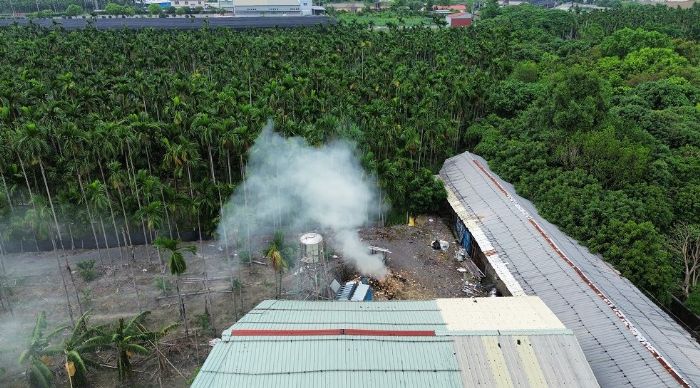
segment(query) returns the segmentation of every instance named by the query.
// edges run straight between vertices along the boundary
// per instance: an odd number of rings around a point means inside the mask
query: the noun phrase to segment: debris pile
[[[371,279],[371,284],[375,291],[375,295],[377,299],[384,299],[388,300],[399,299],[430,299],[435,296],[405,271],[391,271],[381,280]]]

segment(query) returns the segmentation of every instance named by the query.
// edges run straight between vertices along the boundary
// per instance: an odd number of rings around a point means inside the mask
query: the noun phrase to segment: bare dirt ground
[[[96,251],[63,251],[58,253],[58,262],[54,252],[17,254],[5,256],[12,312],[0,311],[0,367],[7,369],[5,379],[0,381],[0,386],[24,386],[23,371],[17,361],[19,355],[26,345],[38,311],[46,311],[49,329],[70,322],[63,283],[59,271],[64,275],[74,318],[79,317],[78,297],[83,311],[90,311],[90,322],[96,324],[115,323],[119,317],[131,317],[146,309],[152,312],[147,322],[152,330],[179,321],[174,277],[168,271],[161,273],[161,266],[154,249],[141,246],[134,249],[135,261],[130,261],[131,251],[122,247],[123,259],[119,249],[101,250],[102,261]],[[139,360],[136,365],[134,379],[124,386],[159,386],[158,377],[165,386],[186,386],[191,375],[202,363],[209,351],[208,340],[219,337],[222,330],[233,324],[235,320],[262,300],[274,297],[274,272],[271,267],[259,265],[240,265],[233,251],[230,262],[212,241],[196,244],[199,253],[187,258],[188,269],[181,279],[182,294],[200,293],[185,296],[190,332],[186,339],[182,325],[172,334],[163,340],[163,351],[173,366],[162,376],[158,376],[155,359]],[[89,380],[97,387],[112,387],[118,385],[116,373],[108,368],[93,373]],[[205,287],[203,280],[206,270],[214,320],[210,327],[202,327],[197,316],[204,313]],[[97,279],[86,283],[77,271],[77,263],[89,259],[96,260]],[[54,368],[60,376],[56,381],[58,386],[69,386],[57,359]],[[168,286],[164,292],[156,283],[162,277]],[[103,362],[109,364],[114,358],[102,351]],[[231,277],[240,283],[240,287],[232,287]],[[241,291],[235,294],[230,291],[234,288]],[[66,263],[72,270],[70,274],[66,269]]]
[[[462,266],[455,258],[457,249],[452,232],[445,219],[434,216],[421,216],[416,219],[415,226],[400,225],[378,228],[368,228],[361,231],[361,237],[371,245],[387,249],[392,252],[388,255],[387,264],[391,274],[383,281],[375,283],[377,299],[410,299],[417,300],[472,296],[484,296],[478,291],[469,295],[462,291],[465,280],[471,283],[479,282],[468,273],[458,271]],[[431,244],[435,239],[449,241],[449,248],[445,251],[432,249]]]
[[[151,247],[135,247],[133,254],[129,248],[103,250],[99,253],[94,250],[15,254],[4,257],[8,280],[12,312],[0,310],[0,368],[6,368],[6,376],[0,380],[0,386],[17,387],[26,386],[22,368],[16,360],[26,345],[38,311],[46,311],[49,329],[70,322],[62,276],[65,280],[73,316],[76,320],[81,311],[90,311],[92,324],[113,324],[121,317],[131,317],[146,309],[152,312],[146,324],[149,328],[156,329],[179,320],[175,282],[176,278],[162,268],[155,250]],[[168,360],[168,368],[159,372],[157,360],[154,356],[136,359],[134,378],[120,386],[156,387],[160,386],[185,387],[210,350],[209,342],[262,300],[274,298],[276,277],[272,266],[259,264],[241,265],[235,251],[230,251],[230,261],[214,241],[192,244],[198,247],[196,256],[187,256],[188,269],[181,279],[181,290],[185,297],[190,333],[187,338],[182,325],[162,341],[161,350]],[[418,217],[416,226],[369,227],[359,232],[366,244],[385,248],[391,251],[386,261],[391,275],[381,281],[374,281],[375,300],[426,299],[468,296],[462,290],[465,281],[477,283],[470,275],[457,271],[462,265],[455,260],[456,249],[453,236],[445,220],[431,216]],[[116,371],[109,367],[90,372],[89,379],[94,387],[119,387]],[[89,282],[84,281],[78,272],[77,263],[94,258],[98,278]],[[212,305],[213,326],[205,327],[199,322],[205,307],[205,272]],[[283,298],[298,298],[293,289],[298,281],[292,268],[285,277]],[[59,358],[51,365],[57,374],[56,385],[66,387],[68,383]],[[451,242],[448,251],[435,250],[430,245],[435,238]],[[98,356],[104,364],[114,365],[114,355],[102,350]],[[164,292],[158,285],[159,278],[169,286]],[[256,257],[255,261],[265,264],[264,258]]]

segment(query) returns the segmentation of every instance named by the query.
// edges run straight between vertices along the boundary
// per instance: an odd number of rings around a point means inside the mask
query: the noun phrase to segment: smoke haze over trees
[[[359,238],[357,230],[377,217],[383,209],[374,180],[365,173],[355,153],[354,147],[346,141],[336,140],[319,147],[310,147],[303,138],[295,137],[286,139],[273,132],[272,125],[268,124],[256,140],[249,152],[249,158],[244,180],[224,207],[223,213],[217,229],[220,242],[244,241],[249,233],[257,237],[279,230],[302,232],[309,228],[332,232],[332,241],[347,263],[351,264],[364,274],[382,277],[386,271],[380,255],[370,255],[367,247]]]

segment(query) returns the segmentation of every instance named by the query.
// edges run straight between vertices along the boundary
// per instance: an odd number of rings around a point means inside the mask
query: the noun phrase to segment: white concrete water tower
[[[324,244],[322,235],[317,233],[305,233],[300,238],[300,251],[301,261],[305,263],[316,263],[324,261]]]

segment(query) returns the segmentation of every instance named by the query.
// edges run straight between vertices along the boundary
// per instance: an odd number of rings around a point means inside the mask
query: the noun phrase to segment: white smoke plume
[[[220,240],[235,241],[245,241],[248,233],[254,236],[280,230],[302,232],[310,228],[331,231],[333,248],[341,252],[344,260],[364,274],[380,278],[387,273],[380,255],[371,255],[358,236],[357,229],[368,223],[382,208],[378,205],[376,182],[365,173],[356,155],[353,145],[345,141],[336,141],[320,147],[313,147],[300,137],[284,138],[273,131],[269,123],[263,130],[251,149],[245,180],[237,189],[224,207],[218,229]]]

